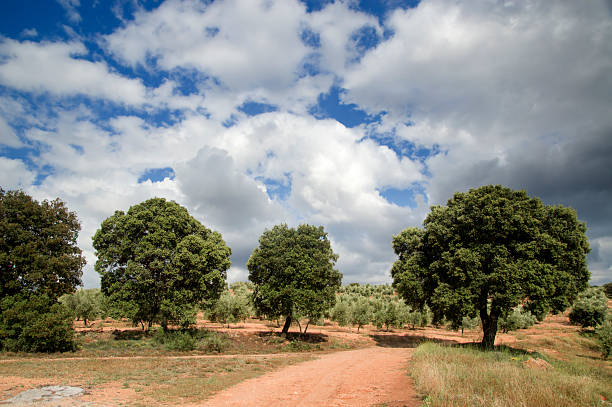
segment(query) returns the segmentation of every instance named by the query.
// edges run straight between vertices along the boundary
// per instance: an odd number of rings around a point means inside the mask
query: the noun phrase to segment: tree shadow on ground
[[[456,341],[445,339],[431,338],[424,335],[411,335],[389,334],[371,334],[368,336],[375,341],[377,346],[391,348],[415,348],[425,342],[431,342],[449,345],[455,345],[460,343]]]
[[[322,343],[327,342],[329,338],[328,335],[323,334],[319,333],[310,333],[288,332],[287,334],[283,334],[278,332],[273,332],[267,331],[257,333],[258,336],[262,338],[269,338],[273,337],[284,338],[289,341],[293,341],[298,340],[303,342],[312,343]]]

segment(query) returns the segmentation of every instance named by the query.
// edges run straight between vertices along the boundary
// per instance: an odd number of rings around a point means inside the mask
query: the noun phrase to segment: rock
[[[39,388],[26,390],[9,399],[2,402],[2,404],[27,404],[42,401],[49,401],[58,400],[67,397],[74,397],[85,393],[85,390],[79,387],[67,386],[46,386]]]

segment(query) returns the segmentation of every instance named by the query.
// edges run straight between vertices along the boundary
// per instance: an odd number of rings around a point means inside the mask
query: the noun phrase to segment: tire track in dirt
[[[318,406],[370,406],[375,405],[416,407],[421,405],[407,372],[407,366],[413,350],[409,348],[393,348],[369,347],[369,348],[326,354],[315,360],[301,363],[245,381],[222,391],[211,397],[203,406],[287,406],[295,407]]]

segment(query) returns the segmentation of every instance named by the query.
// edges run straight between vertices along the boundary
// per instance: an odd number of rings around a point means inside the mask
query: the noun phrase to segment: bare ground
[[[419,407],[420,402],[415,392],[406,368],[412,349],[408,348],[389,348],[371,347],[363,349],[327,354],[316,360],[305,362],[243,382],[216,394],[203,405],[206,406],[370,406],[374,405]]]

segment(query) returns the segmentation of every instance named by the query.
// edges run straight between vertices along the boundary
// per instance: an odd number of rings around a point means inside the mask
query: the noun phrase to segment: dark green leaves
[[[412,305],[428,304],[434,313],[434,320],[448,319],[458,327],[464,317],[478,314],[492,320],[482,326],[496,326],[495,321],[521,302],[539,316],[548,310],[563,311],[588,281],[589,273],[586,267],[586,254],[589,250],[584,224],[578,221],[575,211],[570,208],[543,205],[539,199],[530,197],[523,191],[516,191],[499,186],[484,186],[465,193],[456,193],[446,206],[434,206],[425,220],[423,229],[409,228],[393,238],[393,246],[398,258],[391,271],[396,289]]]
[[[186,209],[174,202],[169,202],[161,198],[154,198],[130,208],[127,213],[119,211],[105,220],[93,238],[93,243],[98,259],[95,266],[96,271],[101,274],[102,289],[114,305],[115,310],[122,310],[135,323],[173,323],[188,325],[194,314],[194,307],[203,300],[218,298],[225,286],[226,272],[230,265],[231,249],[226,246],[220,234],[206,228],[189,214]]]
[[[77,239],[80,225],[75,214],[69,211],[61,200],[37,202],[21,191],[4,191],[0,188],[0,298],[13,295],[45,295],[54,300],[63,294],[71,292],[81,283],[82,268],[86,263],[77,245]]]
[[[269,317],[290,316],[302,316],[312,318],[320,317],[324,311],[333,306],[336,292],[340,287],[342,275],[333,268],[338,256],[334,254],[323,228],[309,225],[301,225],[294,229],[282,224],[264,232],[259,240],[259,245],[252,253],[247,265],[250,274],[248,279],[254,283],[254,305],[258,312]]]

